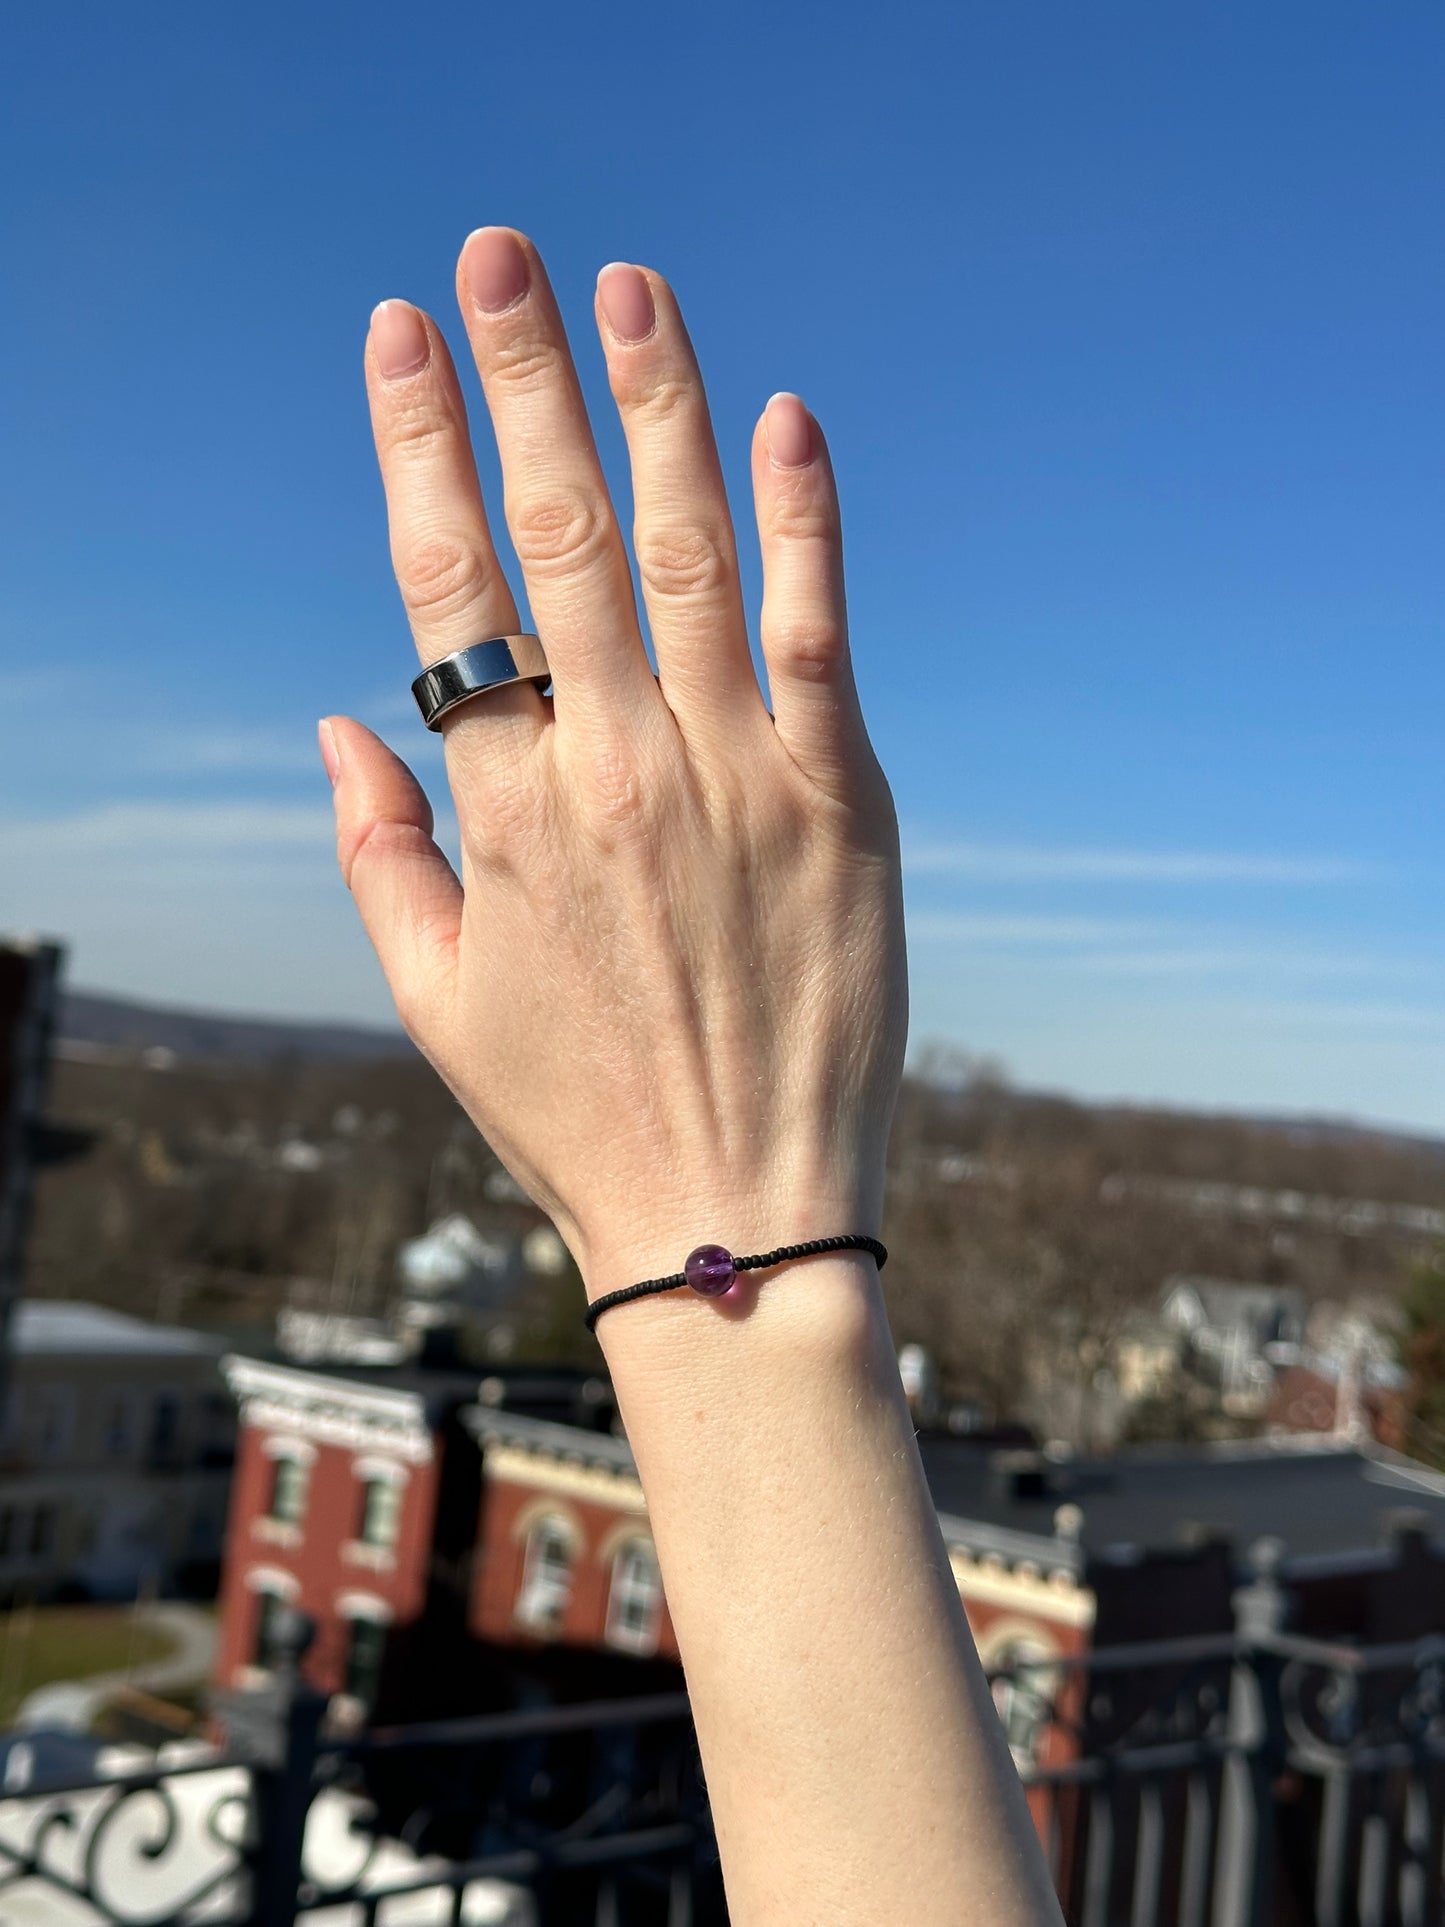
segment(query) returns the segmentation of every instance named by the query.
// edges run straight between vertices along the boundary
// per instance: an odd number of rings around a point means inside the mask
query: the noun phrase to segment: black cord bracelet
[[[739,1273],[770,1268],[792,1260],[839,1251],[856,1250],[872,1255],[881,1271],[887,1259],[887,1248],[878,1240],[867,1236],[843,1235],[780,1247],[770,1252],[737,1258],[719,1245],[702,1245],[691,1253],[680,1272],[638,1283],[601,1296],[587,1308],[583,1319],[591,1333],[603,1312],[636,1299],[689,1287],[703,1296],[719,1298],[731,1290]]]

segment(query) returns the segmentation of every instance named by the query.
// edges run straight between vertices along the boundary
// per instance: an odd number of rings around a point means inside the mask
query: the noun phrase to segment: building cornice
[[[485,1465],[488,1478],[574,1501],[589,1503],[640,1516],[646,1516],[646,1505],[640,1482],[633,1474],[579,1461],[575,1458],[556,1458],[539,1449],[492,1440],[485,1445]]]
[[[1076,1541],[1054,1535],[1032,1534],[941,1513],[940,1522],[952,1570],[965,1604],[975,1602],[1011,1611],[1029,1613],[1084,1630],[1095,1624],[1096,1596],[1084,1578],[1084,1550]]]
[[[986,1521],[940,1512],[938,1521],[951,1556],[956,1549],[973,1560],[999,1562],[1011,1568],[1022,1565],[1050,1571],[1065,1571],[1080,1581],[1085,1567],[1084,1549],[1076,1539],[1000,1526]]]
[[[949,1563],[965,1607],[974,1602],[1029,1615],[1085,1630],[1094,1626],[1097,1599],[1091,1588],[1080,1583],[1075,1573],[1066,1567],[1047,1569],[1024,1560],[1011,1566],[998,1554],[971,1555],[965,1548],[955,1545],[949,1547]]]
[[[261,1429],[280,1429],[305,1439],[354,1451],[370,1451],[415,1464],[429,1463],[435,1456],[435,1444],[422,1397],[413,1392],[355,1383],[340,1377],[313,1373],[230,1354],[222,1360],[222,1372],[239,1406],[242,1423]]]
[[[636,1466],[630,1447],[622,1437],[479,1405],[465,1408],[461,1415],[463,1424],[486,1450],[496,1443],[506,1443],[556,1459],[622,1473],[636,1479]]]
[[[475,1406],[462,1414],[466,1425],[483,1448],[487,1478],[560,1499],[593,1504],[642,1518],[647,1509],[632,1454],[623,1439]],[[1009,1531],[946,1516],[940,1518],[956,1582],[965,1600],[1034,1615],[1060,1625],[1086,1629],[1094,1624],[1096,1605],[1094,1591],[1082,1582],[1083,1551],[1075,1541]]]

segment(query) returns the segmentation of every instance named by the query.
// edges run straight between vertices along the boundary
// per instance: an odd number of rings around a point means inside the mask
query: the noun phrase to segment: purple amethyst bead
[[[688,1285],[699,1294],[709,1297],[720,1296],[731,1287],[737,1274],[733,1255],[720,1245],[703,1245],[694,1250],[685,1260],[684,1272]]]

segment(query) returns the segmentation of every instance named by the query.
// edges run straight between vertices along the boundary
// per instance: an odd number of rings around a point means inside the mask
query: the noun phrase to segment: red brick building
[[[556,1375],[545,1398],[535,1374],[493,1375],[309,1370],[233,1357],[224,1368],[240,1404],[241,1430],[222,1600],[217,1685],[232,1690],[265,1681],[276,1610],[298,1605],[318,1624],[307,1668],[344,1718],[415,1718],[529,1698],[597,1697],[639,1689],[675,1666],[677,1654],[639,1480],[626,1440],[596,1428],[611,1412],[602,1383]],[[986,1667],[1001,1674],[995,1696],[1017,1757],[1047,1765],[1096,1739],[1075,1660],[1092,1649],[1232,1629],[1234,1592],[1268,1544],[1268,1562],[1293,1592],[1300,1628],[1372,1639],[1445,1630],[1445,1480],[1377,1448],[1289,1440],[1072,1462],[939,1436],[921,1444],[954,1576]],[[1129,1718],[1129,1682],[1111,1692],[1111,1726]]]
[[[543,1643],[675,1658],[677,1651],[648,1527],[645,1502],[630,1449],[623,1440],[478,1406],[462,1415],[482,1454],[484,1502],[468,1622],[478,1637],[498,1644]],[[1066,1540],[988,1530],[964,1519],[940,1517],[955,1578],[986,1665],[1058,1659],[1087,1649],[1094,1621],[1095,1597],[1083,1578],[1080,1548]],[[1025,1714],[1020,1693],[1014,1723],[1022,1741]]]
[[[622,1439],[477,1405],[464,1413],[464,1421],[481,1454],[485,1496],[469,1602],[469,1627],[479,1638],[501,1645],[558,1645],[677,1660],[678,1654],[631,1450]]]
[[[288,1605],[306,1611],[317,1627],[306,1665],[316,1683],[336,1697],[336,1714],[351,1721],[402,1696],[413,1715],[441,1702],[442,1662],[464,1639],[466,1592],[478,1513],[480,1468],[474,1446],[455,1421],[464,1398],[475,1393],[475,1380],[438,1379],[424,1386],[380,1382],[233,1357],[223,1366],[241,1415],[221,1596],[217,1680],[230,1689],[263,1683],[269,1672],[277,1612]]]
[[[443,1374],[323,1371],[233,1357],[224,1364],[241,1418],[221,1606],[216,1684],[229,1692],[263,1684],[269,1675],[276,1615],[282,1606],[299,1607],[317,1623],[306,1667],[343,1719],[407,1717],[490,1704],[497,1696],[628,1691],[678,1660],[636,1466],[625,1440],[582,1424],[537,1416],[537,1384]],[[1049,1664],[1088,1649],[1097,1607],[1081,1547],[1065,1535],[1017,1533],[945,1515],[942,1521],[955,1577],[986,1663],[994,1667],[1027,1662],[1038,1670],[999,1685],[1000,1707],[1019,1757],[1052,1758],[1064,1742],[1044,1712],[1064,1683]],[[582,1399],[582,1416],[607,1417],[595,1394]]]

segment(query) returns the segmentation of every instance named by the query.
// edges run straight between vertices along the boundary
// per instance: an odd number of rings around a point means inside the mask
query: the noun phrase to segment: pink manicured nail
[[[604,317],[612,333],[621,340],[630,342],[644,339],[654,328],[656,316],[650,285],[641,270],[631,264],[613,263],[603,268],[598,278],[598,295]]]
[[[335,787],[340,773],[340,759],[333,729],[329,721],[323,719],[318,724],[317,729],[320,754],[331,784]]]
[[[517,302],[527,292],[530,277],[527,257],[515,235],[509,229],[493,227],[476,230],[469,238],[464,247],[464,273],[473,297],[479,308],[488,313],[500,312]]]
[[[794,394],[782,392],[771,397],[765,411],[765,431],[772,460],[780,466],[791,468],[804,466],[812,459],[813,439],[810,416],[802,401]]]
[[[387,300],[372,311],[371,333],[378,368],[384,379],[394,380],[419,372],[429,362],[431,350],[429,337],[421,315],[411,304],[401,300]]]

